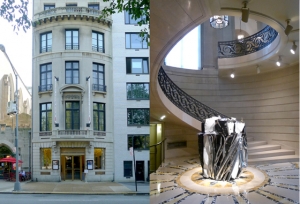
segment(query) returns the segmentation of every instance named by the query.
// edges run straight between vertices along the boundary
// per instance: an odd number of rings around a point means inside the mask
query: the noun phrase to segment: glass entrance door
[[[83,156],[62,156],[65,158],[63,159],[65,164],[63,169],[65,170],[63,172],[64,176],[64,180],[82,180],[82,174],[81,176],[82,168],[82,161],[81,157]]]

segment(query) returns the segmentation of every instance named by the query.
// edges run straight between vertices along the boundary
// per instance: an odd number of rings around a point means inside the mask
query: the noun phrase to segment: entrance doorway
[[[144,161],[136,161],[136,180],[139,181],[145,181],[144,174]]]
[[[67,155],[63,155],[62,157],[61,155],[62,166],[62,170],[61,174],[62,176],[62,180],[82,180],[82,175],[84,162],[83,163],[84,157],[85,156],[77,155],[79,156]]]

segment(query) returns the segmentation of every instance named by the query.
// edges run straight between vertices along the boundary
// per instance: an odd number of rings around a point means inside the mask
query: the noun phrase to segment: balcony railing
[[[104,47],[102,46],[92,45],[92,50],[96,52],[99,52],[104,53]]]
[[[218,58],[229,58],[242,56],[250,54],[258,51],[264,48],[273,42],[276,38],[278,34],[272,27],[268,26],[266,26],[266,27],[257,33],[253,35],[239,40],[229,41],[218,42]]]
[[[202,122],[204,122],[206,118],[209,118],[213,116],[220,116],[223,118],[228,118],[227,116],[209,107],[195,99],[186,93],[182,90],[169,78],[165,72],[162,67],[161,67],[158,74],[158,81],[161,88],[167,98],[176,106],[184,112],[194,118]]]
[[[52,84],[48,84],[46,85],[42,85],[38,87],[39,91],[40,92],[53,91],[53,85]]]
[[[66,50],[79,50],[79,44],[77,43],[73,43],[71,44],[66,44],[65,47]]]
[[[87,20],[90,17],[93,17],[90,19],[100,22],[104,22],[110,25],[112,24],[112,20],[105,18],[107,19],[99,19],[99,15],[100,16],[102,12],[101,11],[85,7],[59,7],[55,8],[43,11],[34,15],[33,22],[34,20],[34,25],[35,27],[36,23],[42,20],[55,18],[57,21],[57,17],[65,18],[63,17],[65,16],[69,17],[71,15],[75,16],[73,17],[76,18],[77,16],[82,19],[84,16],[88,17]]]
[[[40,52],[40,53],[51,52],[52,52],[52,46],[43,46],[45,47],[41,47]]]
[[[106,92],[106,85],[92,84],[92,90],[95,91]]]
[[[96,136],[106,136],[106,132],[104,131],[85,130],[55,130],[53,131],[43,131],[39,132],[39,136],[51,136],[51,138],[71,138],[93,138]]]

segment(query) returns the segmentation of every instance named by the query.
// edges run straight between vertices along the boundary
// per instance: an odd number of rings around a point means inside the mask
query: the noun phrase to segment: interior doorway
[[[61,164],[62,162],[61,170],[62,180],[82,180],[82,174],[84,167],[84,156],[80,155],[62,155],[61,158]]]
[[[145,181],[144,174],[144,161],[136,161],[136,181]]]

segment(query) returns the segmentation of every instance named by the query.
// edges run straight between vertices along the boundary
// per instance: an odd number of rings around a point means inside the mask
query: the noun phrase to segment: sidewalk
[[[127,183],[105,182],[91,182],[73,181],[51,182],[21,182],[21,191],[17,192],[13,191],[15,182],[0,180],[0,193],[16,193],[37,194],[39,193],[44,194],[130,194],[134,195],[135,194],[139,194],[143,195],[145,194],[149,194],[149,183],[137,183],[137,191],[135,191],[135,183]]]

